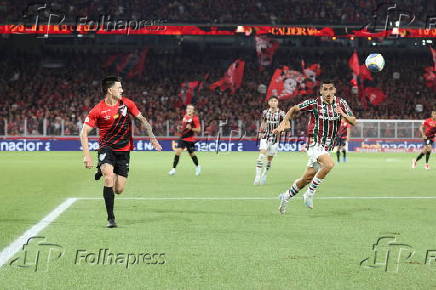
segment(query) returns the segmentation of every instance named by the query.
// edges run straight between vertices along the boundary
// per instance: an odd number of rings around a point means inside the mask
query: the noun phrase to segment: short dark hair
[[[327,84],[333,84],[334,86],[334,81],[331,79],[326,79],[322,80],[320,85],[322,88],[322,85]]]
[[[121,78],[116,76],[108,76],[103,79],[101,85],[102,83],[102,90],[103,94],[106,94],[108,89],[112,87],[115,83],[116,82],[121,82]]]
[[[279,100],[277,96],[271,96],[268,100],[268,101],[272,99],[276,99],[278,101]]]

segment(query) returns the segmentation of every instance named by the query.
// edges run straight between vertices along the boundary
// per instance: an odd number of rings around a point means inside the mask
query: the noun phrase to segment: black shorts
[[[336,142],[336,146],[346,146],[346,140],[345,138],[337,137]]]
[[[195,150],[195,142],[193,142],[187,141],[180,139],[176,141],[176,146],[174,147],[184,149],[186,148],[189,153],[193,153]]]
[[[425,146],[429,145],[432,146],[434,142],[433,139],[434,138],[426,138],[428,139],[424,139],[424,144]]]
[[[99,149],[98,154],[98,159],[99,161],[97,167],[98,168],[103,164],[111,164],[114,168],[114,173],[127,178],[128,177],[129,169],[130,151],[114,151],[110,148],[105,148]]]

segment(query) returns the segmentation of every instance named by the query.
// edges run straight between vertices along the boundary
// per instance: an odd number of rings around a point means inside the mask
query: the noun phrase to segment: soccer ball
[[[382,70],[385,64],[385,61],[382,55],[377,53],[373,53],[375,54],[371,54],[366,58],[365,63],[366,67],[372,72],[378,72]]]

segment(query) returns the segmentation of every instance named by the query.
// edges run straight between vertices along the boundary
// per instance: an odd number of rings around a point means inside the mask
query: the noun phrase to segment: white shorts
[[[279,142],[278,142],[274,144],[273,142],[266,139],[261,139],[260,141],[259,150],[266,150],[268,156],[273,156],[277,155]]]
[[[325,150],[324,146],[319,145],[315,144],[317,145],[311,145],[307,151],[307,154],[309,158],[307,163],[307,167],[311,167],[315,169],[315,170],[319,170],[320,166],[320,165],[318,162],[318,157],[324,154],[329,154],[329,152]]]

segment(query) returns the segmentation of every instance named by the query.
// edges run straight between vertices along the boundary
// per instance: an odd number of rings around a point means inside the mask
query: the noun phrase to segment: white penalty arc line
[[[23,246],[27,242],[29,238],[34,237],[55,220],[66,210],[79,199],[77,198],[67,198],[67,199],[36,224],[33,226],[0,252],[0,268],[11,259]]]
[[[173,201],[182,200],[199,200],[197,201],[206,200],[218,200],[226,201],[239,200],[277,200],[277,197],[121,197],[115,199],[120,200],[175,200]],[[320,196],[315,199],[374,199],[436,199],[436,196]],[[77,197],[76,200],[103,200],[103,198],[97,197]],[[294,198],[302,199],[302,196]]]

